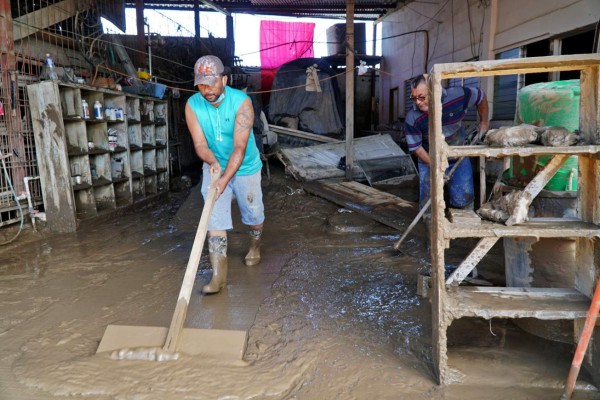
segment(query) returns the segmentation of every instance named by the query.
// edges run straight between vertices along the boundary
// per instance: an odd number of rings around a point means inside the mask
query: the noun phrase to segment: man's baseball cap
[[[218,57],[209,55],[199,58],[196,62],[194,68],[195,77],[194,82],[194,86],[201,84],[206,85],[213,86],[224,71],[224,67],[221,61]]]

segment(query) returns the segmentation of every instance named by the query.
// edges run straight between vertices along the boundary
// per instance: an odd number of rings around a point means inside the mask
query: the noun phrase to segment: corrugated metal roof
[[[210,7],[202,3],[210,3],[221,9],[233,13],[243,13],[297,17],[340,18],[345,18],[346,12],[346,0],[212,0],[210,1],[199,1],[200,11],[213,11]],[[374,20],[385,14],[386,12],[410,1],[406,0],[355,0],[355,20]],[[149,9],[184,9],[188,10],[193,8],[195,1],[191,0],[144,0],[144,8]],[[135,1],[129,0],[125,2],[127,7],[135,7]]]

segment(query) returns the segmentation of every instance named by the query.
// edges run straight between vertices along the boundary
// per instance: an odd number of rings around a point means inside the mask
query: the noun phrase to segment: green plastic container
[[[578,160],[577,156],[571,156],[566,160],[562,166],[544,188],[551,191],[575,191],[578,187],[577,181],[578,173]],[[542,167],[546,165],[552,156],[551,155],[537,156],[537,164]]]
[[[519,90],[517,97],[518,101],[516,124],[525,123],[540,126],[561,126],[571,131],[578,129],[579,125],[580,79],[548,82],[529,85]],[[577,191],[577,178],[578,160],[577,156],[571,156],[567,160],[545,187],[546,190],[557,191]],[[551,156],[538,156],[535,163],[541,167],[546,165]]]

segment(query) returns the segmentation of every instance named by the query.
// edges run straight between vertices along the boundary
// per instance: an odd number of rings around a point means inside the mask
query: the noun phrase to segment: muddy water
[[[232,363],[213,358],[184,356],[175,362],[116,361],[95,352],[107,324],[168,326],[200,212],[197,196],[172,195],[168,202],[110,222],[83,227],[77,234],[65,235],[25,232],[15,243],[0,250],[0,399],[204,399],[542,399],[559,398],[570,360],[570,348],[528,335],[506,321],[461,321],[453,326],[448,337],[455,349],[449,358],[463,382],[445,388],[436,386],[432,377],[430,304],[416,295],[417,272],[428,270],[425,242],[415,237],[405,242],[403,254],[391,249],[400,233],[377,224],[355,222],[362,229],[338,229],[331,224],[353,224],[352,218],[340,217],[339,207],[303,192],[300,184],[284,176],[281,170],[273,168],[273,181],[264,189],[267,214],[261,269],[275,271],[271,289],[257,300],[256,316],[250,325],[248,347],[243,361]],[[250,276],[237,260],[243,258],[244,227],[238,225],[230,236],[231,269],[237,273],[226,291],[216,296],[229,296]],[[198,271],[197,289],[211,277],[206,254]],[[583,390],[577,398],[598,398],[597,392]],[[194,321],[201,310],[190,308],[187,322]],[[258,292],[248,291],[248,301],[255,301]]]

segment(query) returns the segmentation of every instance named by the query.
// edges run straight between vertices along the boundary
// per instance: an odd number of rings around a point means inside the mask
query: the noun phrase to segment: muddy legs
[[[216,293],[220,291],[226,285],[227,281],[228,259],[227,261],[227,236],[215,235],[208,238],[209,256],[213,272],[211,280],[207,285],[203,286],[202,291],[207,294]],[[260,245],[262,230],[250,229],[250,245],[249,250],[245,258],[245,264],[248,266],[258,265],[261,259],[260,252]]]
[[[250,243],[249,250],[245,258],[245,264],[248,266],[253,266],[259,264],[261,259],[260,250],[260,245],[262,233],[262,230],[254,229],[249,230],[250,238]]]
[[[211,280],[207,285],[203,286],[202,291],[207,294],[219,292],[226,284],[227,280],[227,271],[228,267],[227,258],[227,236],[211,236],[208,238],[209,250],[209,256],[211,265],[213,270],[213,274]]]

